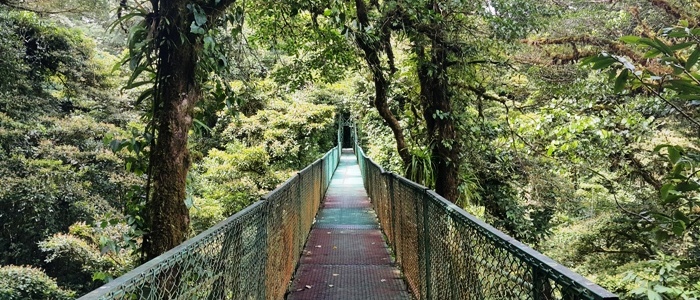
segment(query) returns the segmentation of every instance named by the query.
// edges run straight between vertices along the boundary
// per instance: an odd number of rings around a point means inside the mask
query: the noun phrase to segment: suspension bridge
[[[337,146],[255,203],[182,244],[84,296],[80,299],[372,299],[531,299],[535,300],[618,299],[615,295],[469,214],[429,189],[394,173],[388,172],[365,155],[353,133],[351,147],[343,149],[343,132],[348,132],[348,125],[340,121]]]

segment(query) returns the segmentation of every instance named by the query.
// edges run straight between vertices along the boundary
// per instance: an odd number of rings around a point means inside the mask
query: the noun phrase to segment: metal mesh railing
[[[619,299],[615,295],[469,214],[429,189],[391,172],[387,172],[365,155],[356,140],[355,150],[365,186],[386,236],[394,251],[397,263],[403,270],[407,284],[417,299],[528,299],[541,300],[564,299]]]
[[[338,146],[297,174],[259,201],[173,249],[86,295],[79,299],[265,299],[283,299],[323,196],[330,183],[331,178],[339,162],[340,150]]]

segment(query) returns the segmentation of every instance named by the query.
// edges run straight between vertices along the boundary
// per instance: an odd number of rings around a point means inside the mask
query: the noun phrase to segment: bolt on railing
[[[357,134],[354,130],[353,135],[355,151],[365,187],[377,214],[381,227],[393,249],[397,263],[401,268],[410,289],[418,299],[528,299],[541,300],[564,299],[618,299],[617,296],[471,215],[431,190],[396,174],[386,171],[365,155],[357,140]]]

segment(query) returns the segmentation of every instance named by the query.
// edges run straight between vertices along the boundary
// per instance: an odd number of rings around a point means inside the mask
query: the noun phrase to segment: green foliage
[[[191,227],[194,233],[200,233],[213,226],[227,216],[225,207],[219,200],[221,199],[211,198],[206,198],[196,197],[193,202],[193,205],[190,209]],[[248,198],[243,201],[249,202]]]
[[[646,245],[649,253],[636,269],[630,271],[623,281],[631,285],[628,294],[630,298],[667,299],[697,299],[699,290],[692,283],[698,281],[697,270],[700,259],[697,254],[698,229],[696,225],[700,220],[700,212],[697,201],[697,193],[700,188],[695,167],[700,160],[694,148],[665,143],[654,147],[653,152],[664,164],[662,171],[663,177],[655,184],[656,192],[644,208],[617,206],[630,217],[626,222],[636,223],[634,230],[638,232],[639,243]],[[699,54],[697,41],[700,31],[688,27],[688,22],[680,21],[678,26],[663,29],[658,37],[623,36],[620,40],[625,43],[635,45],[646,51],[644,58],[653,59],[651,64],[641,64],[626,57],[606,53],[590,57],[582,62],[595,70],[608,70],[609,77],[614,80],[614,93],[647,93],[672,110],[672,114],[678,117],[681,123],[686,123],[698,129],[700,125],[696,119],[697,113],[692,101],[698,98],[700,84],[696,66]]]
[[[228,144],[226,151],[213,149],[196,169],[202,173],[195,182],[197,192],[202,198],[215,201],[223,208],[223,214],[215,210],[213,216],[206,216],[194,223],[195,228],[204,229],[200,222],[208,224],[215,223],[220,216],[230,215],[253,203],[267,191],[271,190],[286,178],[282,177],[289,174],[276,174],[270,170],[270,156],[262,146],[249,147],[236,143]],[[196,205],[197,201],[195,199],[195,209],[202,209]]]
[[[84,293],[95,286],[90,271],[83,270],[78,263],[64,258],[69,252],[84,257],[85,242],[58,233],[68,231],[70,225],[79,222],[91,223],[107,213],[115,216],[124,209],[125,194],[135,185],[139,185],[142,179],[124,172],[124,159],[130,159],[129,155],[109,153],[102,141],[105,136],[121,137],[125,134],[118,126],[133,118],[116,95],[114,88],[119,80],[109,73],[115,57],[95,48],[96,44],[81,32],[50,21],[33,13],[17,11],[9,12],[0,7],[0,35],[8,52],[3,51],[4,59],[16,55],[17,59],[0,62],[0,71],[5,79],[0,84],[0,175],[5,181],[0,193],[0,222],[5,226],[0,235],[0,264],[40,266],[61,284]],[[48,260],[39,243],[55,235],[54,244],[42,244],[56,250],[56,256]],[[60,296],[35,296],[42,299]]]
[[[74,292],[60,288],[53,279],[49,277],[37,268],[8,265],[0,267],[0,299],[7,300],[34,299],[54,299],[59,300],[66,299],[73,299],[75,294]]]
[[[697,200],[697,193],[700,189],[696,175],[696,165],[700,158],[697,153],[689,152],[681,147],[668,145],[659,145],[654,149],[655,153],[666,148],[668,161],[671,171],[664,177],[664,183],[659,192],[659,209],[647,212],[653,219],[646,229],[652,231],[660,242],[664,242],[671,236],[682,237],[686,234],[699,231],[693,226],[697,226],[700,221],[700,204]]]
[[[328,97],[326,89],[319,87],[295,92],[291,97],[280,99],[275,97],[274,93],[266,94],[271,97],[266,106],[249,115],[232,115],[222,112],[209,142],[220,145],[208,150],[194,168],[189,189],[194,203],[190,209],[192,219],[192,228],[195,233],[200,232],[258,200],[297,171],[314,161],[334,145],[336,136],[335,111],[334,107],[326,104],[312,104],[320,102],[337,101]]]
[[[136,255],[137,247],[134,241],[134,237],[139,235],[132,227],[112,219],[103,221],[97,226],[90,226],[83,222],[73,224],[69,228],[68,233],[55,234],[49,238],[39,243],[40,250],[47,254],[46,262],[49,268],[55,272],[60,284],[83,293],[87,292],[125,273],[135,267],[139,263]]]
[[[254,1],[230,8],[214,19],[203,0],[183,4],[184,31],[171,33],[172,41],[157,32],[172,20],[155,18],[148,2],[126,1],[110,35],[85,24],[109,12],[95,7],[116,7],[117,3],[75,0],[35,2],[44,9],[84,8],[87,19],[70,14],[50,17],[67,26],[49,22],[44,15],[0,9],[0,77],[9,79],[0,82],[0,173],[5,183],[0,192],[0,223],[11,229],[0,232],[0,264],[31,264],[42,267],[61,284],[81,293],[132,268],[145,226],[145,181],[160,105],[156,100],[158,48],[195,45],[198,66],[195,76],[202,97],[194,111],[189,146],[194,169],[188,180],[187,197],[193,234],[200,232],[256,200],[334,145],[336,113],[351,113],[360,126],[363,147],[381,166],[435,187],[436,144],[460,149],[453,163],[460,167],[459,203],[511,235],[530,244],[629,298],[698,298],[698,200],[697,155],[699,31],[686,22],[669,27],[676,15],[698,16],[675,0],[640,2],[570,1],[566,4],[529,1],[440,2],[436,9],[429,0],[367,2],[371,26],[359,27],[354,4],[335,1]],[[413,160],[409,167],[399,158],[392,134],[373,106],[375,92],[369,70],[360,68],[357,36],[379,47],[380,70],[389,82],[387,105],[399,122]],[[447,83],[452,112],[440,108],[428,113],[418,71]],[[427,119],[452,122],[457,135],[443,140],[430,133]],[[590,68],[568,64],[605,46],[606,54],[586,60]],[[84,27],[97,38],[98,45],[81,32],[67,27]],[[436,63],[438,47],[445,49],[446,63]],[[130,28],[127,45],[117,43],[125,38],[118,27]],[[668,26],[657,35],[648,27]],[[125,53],[118,64],[111,54]],[[639,53],[640,62],[625,55]],[[621,43],[607,39],[622,36]]]
[[[624,283],[630,283],[633,287],[628,294],[633,296],[629,299],[681,299],[688,300],[700,298],[700,281],[698,281],[696,276],[688,276],[687,272],[681,270],[681,262],[672,257],[661,254],[659,254],[659,259],[644,262],[635,267],[637,270],[628,272],[626,277],[621,281]]]
[[[346,10],[347,4],[340,2],[321,2],[317,3],[293,1],[258,1],[247,9],[249,21],[254,30],[250,38],[252,44],[259,47],[269,49],[274,53],[282,53],[287,55],[272,70],[272,76],[278,83],[287,85],[291,88],[296,89],[307,87],[317,83],[329,83],[342,80],[347,75],[347,70],[356,67],[358,63],[358,58],[352,46],[351,41],[347,39],[347,29],[343,29],[341,24],[351,20]],[[286,19],[285,26],[279,26],[279,19]]]
[[[8,42],[7,46],[13,46],[6,54],[18,56],[21,60],[14,59],[9,61],[10,65],[0,66],[0,71],[5,70],[4,77],[13,79],[0,83],[0,90],[11,90],[16,89],[27,92],[31,90],[36,92],[44,89],[43,83],[49,83],[54,91],[70,97],[79,93],[85,86],[94,87],[99,86],[104,79],[104,74],[100,74],[95,65],[90,64],[91,58],[95,55],[91,41],[78,31],[54,25],[40,19],[36,14],[27,12],[8,12],[0,9],[0,21],[3,25],[3,35]]]
[[[269,155],[272,164],[294,169],[300,169],[317,159],[319,154],[325,153],[326,149],[330,149],[335,141],[334,110],[332,106],[320,104],[313,104],[300,100],[306,98],[303,91],[300,91],[294,96],[295,100],[271,100],[266,109],[258,111],[255,115],[249,117],[243,116],[229,125],[223,132],[221,138],[223,143],[231,143],[237,140],[248,146],[261,145]]]
[[[434,187],[435,182],[433,166],[433,162],[430,152],[420,148],[415,148],[410,151],[412,160],[411,164],[407,168],[407,172],[403,172],[408,175],[408,178],[416,182],[420,182],[427,187]]]

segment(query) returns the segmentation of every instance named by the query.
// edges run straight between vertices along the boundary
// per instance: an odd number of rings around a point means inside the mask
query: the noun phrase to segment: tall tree
[[[324,32],[319,36],[333,36],[334,32],[342,32],[360,51],[356,55],[361,57],[374,85],[372,104],[392,132],[397,152],[402,162],[406,175],[412,179],[434,187],[438,193],[453,201],[457,201],[462,154],[461,137],[456,127],[460,120],[460,113],[453,111],[459,95],[472,92],[453,83],[465,67],[491,63],[480,51],[489,52],[483,41],[498,35],[511,39],[529,30],[527,19],[537,14],[532,3],[527,2],[516,8],[511,1],[440,1],[436,0],[380,1],[355,0],[350,1],[288,1],[276,8],[280,17],[286,20],[284,28],[295,23],[287,19],[310,23],[308,28]],[[392,107],[392,94],[398,98],[410,99],[410,95],[396,95],[397,70],[392,43],[408,44],[415,70],[411,75],[418,79],[418,97],[411,105],[414,120],[421,122],[408,129],[402,121],[404,107],[400,102],[398,107]],[[412,152],[412,148],[428,148],[428,160],[419,162]],[[427,131],[420,134],[421,140],[407,141],[406,134],[419,128]],[[284,41],[289,44],[302,45],[309,42],[298,33],[289,32],[296,37],[294,41]],[[326,49],[337,48],[338,40],[320,45]],[[476,27],[485,25],[493,27],[484,33]],[[286,46],[294,52],[298,47]]]
[[[374,105],[394,134],[398,151],[408,175],[422,173],[409,169],[416,166],[408,149],[400,123],[387,106],[387,90],[391,89],[391,79],[395,71],[394,54],[391,46],[392,32],[402,33],[407,39],[415,61],[415,70],[419,83],[419,104],[426,131],[424,143],[428,146],[436,192],[453,202],[459,200],[460,168],[462,161],[462,138],[457,128],[462,114],[453,110],[460,94],[471,93],[474,89],[466,89],[456,84],[459,77],[471,76],[464,68],[493,63],[489,58],[488,47],[491,39],[510,40],[529,31],[537,15],[534,4],[528,1],[520,3],[516,9],[511,1],[450,1],[426,0],[370,2],[369,7],[364,0],[355,0],[359,28],[354,32],[356,42],[362,50],[374,80],[376,92]],[[478,27],[491,26],[486,30]]]
[[[152,188],[149,192],[150,198],[146,205],[146,218],[149,231],[145,234],[143,248],[146,259],[151,259],[176,246],[186,239],[189,223],[188,209],[185,203],[187,174],[191,164],[188,147],[188,135],[193,123],[193,112],[201,98],[201,81],[197,75],[201,66],[204,41],[203,35],[210,29],[222,25],[221,18],[235,1],[231,0],[172,0],[168,1],[150,0],[150,12],[143,8],[146,3],[136,3],[132,6],[128,6],[126,1],[122,1],[124,8],[132,8],[145,19],[132,30],[130,44],[132,66],[135,70],[129,85],[135,86],[134,79],[144,71],[153,70],[152,75],[155,79],[152,91],[153,98],[151,127],[156,139],[151,143],[150,172]],[[123,14],[127,19],[130,14]]]

